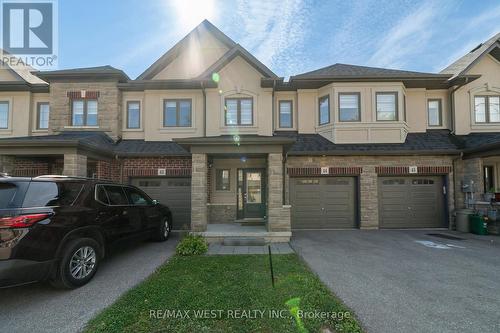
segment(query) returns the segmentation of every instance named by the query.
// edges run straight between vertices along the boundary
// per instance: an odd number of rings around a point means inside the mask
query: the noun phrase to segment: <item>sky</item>
[[[393,1],[379,0],[354,1],[340,0],[306,1],[298,0],[139,0],[59,0],[59,69],[108,65],[123,69],[131,78],[135,78],[204,19],[208,19],[227,35],[249,51],[279,76],[286,77],[334,64],[339,63],[429,72],[438,72],[455,60],[495,34],[500,32],[500,2],[496,0],[446,0],[432,1],[398,0]]]

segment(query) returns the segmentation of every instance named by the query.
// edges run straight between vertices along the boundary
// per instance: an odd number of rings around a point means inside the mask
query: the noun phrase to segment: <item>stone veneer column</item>
[[[207,154],[192,154],[192,167],[191,190],[191,231],[201,232],[202,231],[206,231],[207,227],[208,215],[207,201],[208,197],[207,192],[207,172],[208,168],[207,163]]]
[[[0,173],[3,173],[12,174],[14,170],[15,161],[15,157],[14,156],[0,155]]]
[[[63,175],[70,176],[87,177],[87,156],[75,153],[71,154],[65,154],[64,157]]]
[[[290,231],[291,228],[290,215],[283,207],[283,183],[284,179],[283,174],[283,170],[282,153],[270,153],[268,156],[268,170],[267,174],[268,184],[268,231]]]
[[[374,166],[364,166],[363,171],[360,176],[360,229],[375,229],[379,227],[378,202],[378,195],[377,174]]]

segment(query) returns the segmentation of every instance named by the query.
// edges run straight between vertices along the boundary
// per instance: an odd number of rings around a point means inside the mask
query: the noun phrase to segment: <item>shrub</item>
[[[183,238],[179,243],[176,248],[176,254],[183,256],[196,255],[200,255],[206,253],[208,249],[208,246],[205,240],[202,236],[192,235],[190,234]]]

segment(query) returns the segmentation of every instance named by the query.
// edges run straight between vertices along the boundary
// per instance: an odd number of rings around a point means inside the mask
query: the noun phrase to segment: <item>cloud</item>
[[[430,41],[439,25],[440,20],[447,8],[441,3],[425,2],[415,10],[404,17],[386,33],[386,36],[375,46],[376,50],[369,60],[369,64],[373,66],[399,68],[404,67],[408,61],[407,57],[419,52],[427,46],[426,44]]]
[[[306,21],[309,15],[307,13],[308,9],[304,2],[297,0],[271,1],[262,2],[243,0],[238,0],[236,10],[238,21],[233,23],[236,24],[238,29],[244,30],[244,34],[239,42],[267,66],[280,71],[277,75],[290,75],[300,68],[300,56],[298,56],[299,48],[303,45],[307,32]]]

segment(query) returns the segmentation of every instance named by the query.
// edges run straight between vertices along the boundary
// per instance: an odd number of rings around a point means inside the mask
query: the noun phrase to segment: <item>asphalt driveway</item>
[[[45,283],[39,283],[6,289],[0,289],[0,331],[6,328],[10,332],[49,332],[53,333],[66,332],[78,332],[98,312],[114,302],[121,295],[151,274],[155,269],[173,255],[178,239],[177,234],[172,234],[170,239],[164,243],[144,242],[129,242],[113,248],[110,254],[102,263],[94,279],[88,284],[80,288],[68,291],[55,289]]]
[[[335,231],[297,231],[293,233],[292,246],[319,276],[356,314],[367,331],[384,333],[401,332],[500,332],[500,237],[467,235],[445,231],[414,230],[408,231],[388,231],[339,230]],[[463,240],[452,240],[426,235],[430,233],[448,234],[467,239]]]

